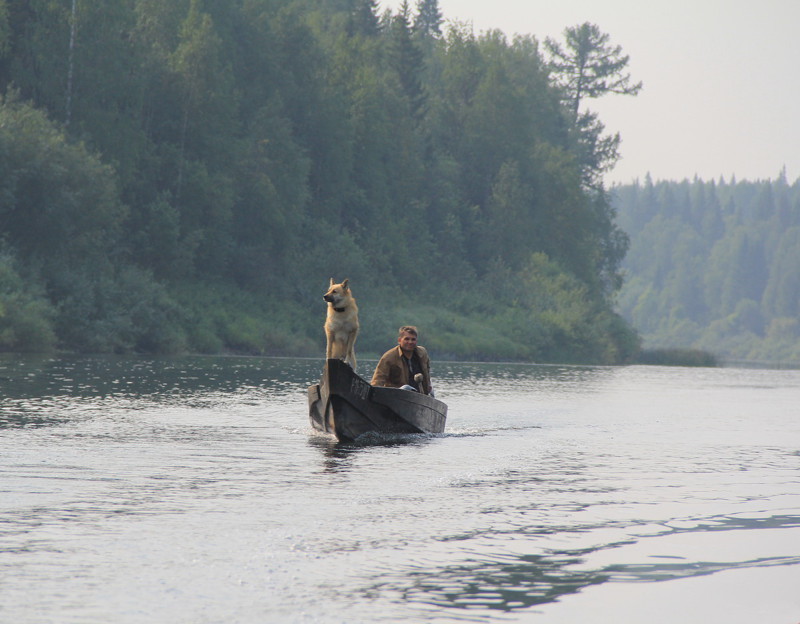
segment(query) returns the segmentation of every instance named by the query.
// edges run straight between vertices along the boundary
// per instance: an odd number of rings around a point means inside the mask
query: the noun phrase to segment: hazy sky
[[[653,179],[680,180],[698,175],[702,179],[775,179],[785,165],[790,184],[800,177],[800,0],[657,0],[646,2],[639,0],[438,0],[445,19],[471,23],[476,33],[497,28],[508,34],[531,34],[542,40],[548,36],[563,41],[563,29],[588,21],[597,24],[630,58],[629,69],[634,82],[643,80],[644,88],[636,97],[611,95],[583,104],[598,113],[608,131],[622,134],[621,160],[606,178],[607,182],[629,182],[650,173]],[[380,8],[396,10],[402,0],[381,0]],[[409,0],[409,5],[415,10],[418,0]]]

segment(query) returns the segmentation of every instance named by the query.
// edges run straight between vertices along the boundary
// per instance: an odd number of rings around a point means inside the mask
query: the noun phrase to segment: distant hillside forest
[[[358,351],[377,354],[395,342],[397,326],[415,323],[435,357],[614,363],[630,360],[638,348],[638,336],[613,309],[628,239],[618,226],[601,176],[616,162],[619,137],[605,135],[602,122],[582,106],[587,97],[638,91],[621,72],[628,61],[593,24],[573,28],[563,44],[491,32],[475,34],[469,26],[446,24],[435,0],[380,15],[373,0],[0,0],[0,351],[177,352],[318,355],[323,353],[324,294],[330,277],[349,278],[362,312]],[[606,74],[588,72],[612,57]],[[590,54],[580,59],[573,54],[582,41]]]
[[[619,297],[619,310],[641,332],[646,348],[693,347],[710,351],[723,358],[769,362],[800,363],[800,180],[789,186],[784,172],[774,181],[738,182],[713,181],[653,182],[615,187],[614,194],[621,227],[630,235],[631,246],[624,263],[626,279]]]

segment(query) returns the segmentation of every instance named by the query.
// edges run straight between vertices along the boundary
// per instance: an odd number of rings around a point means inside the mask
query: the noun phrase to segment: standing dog
[[[346,279],[341,283],[337,285],[331,277],[329,291],[322,297],[328,304],[326,321],[324,327],[327,339],[326,358],[336,358],[347,361],[354,370],[356,369],[356,360],[354,346],[359,329],[358,310],[356,302],[348,285],[350,280]]]

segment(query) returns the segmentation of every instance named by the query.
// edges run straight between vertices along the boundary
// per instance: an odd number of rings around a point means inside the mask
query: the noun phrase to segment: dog
[[[322,297],[328,304],[326,321],[324,325],[327,340],[326,359],[337,358],[348,362],[354,371],[356,370],[356,360],[354,346],[359,330],[358,307],[350,289],[348,278],[338,285],[331,277],[329,291]]]

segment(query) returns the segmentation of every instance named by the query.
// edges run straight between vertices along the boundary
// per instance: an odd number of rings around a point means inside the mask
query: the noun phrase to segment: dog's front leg
[[[326,345],[326,359],[331,359],[333,356],[333,345],[334,339],[331,333],[326,331],[327,344]]]
[[[356,371],[357,364],[356,360],[354,344],[355,344],[357,334],[353,333],[347,338],[346,348],[343,357],[350,364],[353,371]]]

